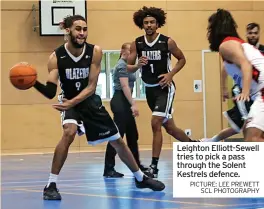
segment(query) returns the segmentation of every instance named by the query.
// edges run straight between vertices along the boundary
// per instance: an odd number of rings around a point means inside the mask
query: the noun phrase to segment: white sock
[[[211,138],[211,142],[219,142],[220,140],[218,136],[219,135],[216,135]]]
[[[219,139],[218,135],[216,135],[211,138],[205,138],[200,141],[202,142],[217,142],[221,140]]]
[[[56,183],[58,179],[58,175],[50,173],[49,179],[47,187],[49,187],[50,183],[54,182],[55,183]]]
[[[142,182],[143,180],[144,173],[140,170],[136,171],[138,172],[133,172],[134,175],[137,180],[137,181]]]

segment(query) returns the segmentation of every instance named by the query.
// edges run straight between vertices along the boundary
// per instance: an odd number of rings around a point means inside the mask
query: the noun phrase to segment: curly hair
[[[211,15],[208,20],[209,26],[208,24],[207,33],[208,40],[210,44],[210,49],[213,51],[219,51],[219,47],[222,42],[226,37],[230,36],[240,38],[237,32],[237,25],[230,12],[226,10],[222,9],[218,9],[217,12]]]
[[[63,29],[70,28],[73,24],[75,21],[81,20],[86,22],[86,20],[83,16],[79,15],[72,15],[74,16],[68,15],[70,16],[67,16],[64,18],[62,23],[61,24],[61,29]]]
[[[139,27],[141,29],[143,29],[143,19],[148,16],[154,17],[156,20],[159,26],[159,28],[165,25],[166,21],[166,15],[165,11],[160,8],[152,7],[147,8],[149,7],[144,6],[142,9],[140,9],[134,13],[133,18],[135,25]]]

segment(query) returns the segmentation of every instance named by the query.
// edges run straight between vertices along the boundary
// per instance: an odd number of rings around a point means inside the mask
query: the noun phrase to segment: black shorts
[[[85,133],[88,143],[94,145],[107,141],[117,140],[120,136],[118,129],[116,125],[103,105],[101,99],[98,95],[92,95],[82,102],[74,107],[61,113],[62,117],[62,125],[69,123],[77,124],[78,128],[78,134],[80,135]]]
[[[146,97],[148,105],[152,112],[152,115],[164,117],[164,122],[168,121],[167,120],[172,118],[173,108],[173,102],[175,94],[175,86],[173,82],[172,85],[168,87],[163,88],[163,89],[159,86],[150,87],[146,87]]]
[[[232,108],[227,111],[223,112],[223,114],[226,118],[227,119],[229,124],[233,129],[239,133],[241,130],[247,117],[250,110],[250,108],[253,103],[253,102],[251,99],[250,101],[242,102],[243,101],[236,102],[238,101],[234,101],[234,107]],[[234,90],[241,91],[241,88],[240,90],[238,89],[239,87],[235,85],[232,89],[232,95],[234,98]]]

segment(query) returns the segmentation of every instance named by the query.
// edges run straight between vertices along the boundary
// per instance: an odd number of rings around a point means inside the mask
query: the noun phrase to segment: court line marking
[[[59,192],[62,194],[80,196],[99,197],[109,198],[124,199],[142,200],[145,201],[161,202],[168,203],[176,203],[194,205],[199,205],[203,207],[231,207],[235,206],[236,207],[247,206],[251,206],[264,205],[264,203],[259,203],[241,204],[231,204],[229,205],[225,204],[225,205],[206,203],[188,202],[179,201],[167,200],[160,200],[149,198],[140,198],[121,196],[103,195],[97,194],[99,195],[93,194],[88,194],[68,192]],[[43,191],[39,190],[35,190],[23,189],[18,188],[12,190],[18,191],[33,192],[38,193]],[[198,207],[200,206],[195,206]]]
[[[60,182],[67,182],[82,181],[86,181],[103,180],[101,181],[98,182],[105,182],[104,179],[108,179],[106,178],[98,178],[98,176],[94,176],[94,178],[78,179],[66,179],[62,180],[64,179],[57,181]],[[22,184],[35,183],[39,183],[48,182],[46,181],[12,181],[4,182],[2,178],[2,185],[15,184]],[[123,180],[130,179],[134,179],[134,177],[132,175],[128,176],[128,175],[121,178],[119,178],[117,179]],[[164,181],[172,179],[173,178],[160,178]]]
[[[116,185],[116,182],[108,182],[105,184],[104,182],[100,183],[89,182],[84,184],[84,183],[66,184],[60,184],[59,187],[62,188],[71,188],[70,190],[75,190],[71,187],[86,188],[92,186],[96,186],[102,188],[102,186],[105,187],[112,187]],[[32,189],[36,187],[43,187],[46,185],[42,184],[33,184],[35,185],[30,185],[24,186],[26,185],[16,186],[5,186],[1,188],[0,189],[4,190],[7,189],[27,188],[32,188]],[[131,186],[131,183],[124,183],[120,182],[119,184],[118,182],[118,187]]]
[[[79,196],[96,197],[111,198],[122,199],[126,199],[139,200],[156,202],[173,203],[182,204],[195,205],[199,205],[195,207],[218,207],[216,208],[223,207],[234,207],[251,206],[249,207],[260,205],[264,205],[264,201],[263,203],[258,203],[240,204],[226,204],[224,205],[207,203],[189,202],[178,201],[168,200],[160,200],[149,198],[138,198],[134,197],[118,196],[94,194],[90,194],[84,193],[86,194],[81,193],[65,192],[59,192],[62,194]],[[35,190],[16,188],[12,188],[14,189],[1,189],[3,190],[10,191],[8,190],[20,191],[29,192],[40,193],[43,191],[41,190]],[[181,207],[178,209],[186,209],[189,207]]]
[[[148,198],[139,198],[133,197],[121,196],[103,195],[97,194],[99,195],[94,194],[90,194],[84,193],[86,194],[80,193],[64,192],[60,192],[61,194],[70,195],[80,196],[95,197],[108,198],[125,199],[139,200],[148,201],[156,202],[173,203],[195,205],[199,205],[216,206],[226,206],[224,205],[213,204],[207,203],[202,203],[188,202],[176,201],[168,200],[164,200]],[[12,190],[18,191],[33,192],[37,193],[41,193],[44,191],[40,190],[35,190],[23,189],[18,188]]]

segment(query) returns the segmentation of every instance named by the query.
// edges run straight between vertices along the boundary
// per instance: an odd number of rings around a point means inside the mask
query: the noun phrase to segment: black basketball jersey
[[[79,94],[88,84],[88,78],[90,69],[91,61],[92,63],[94,45],[89,44],[85,43],[83,53],[78,57],[73,56],[66,48],[65,45],[58,47],[55,51],[57,58],[57,62],[59,74],[59,78],[61,86],[62,92],[67,99],[71,99]]]
[[[170,63],[171,55],[168,49],[168,41],[169,37],[159,34],[155,40],[151,43],[148,43],[148,42],[145,36],[138,37],[135,41],[138,57],[139,58],[142,56],[147,56],[148,60],[148,64],[144,66],[143,65],[141,69],[142,79],[146,84],[156,84],[158,83],[160,79],[158,77],[159,75],[167,73],[170,71]]]

